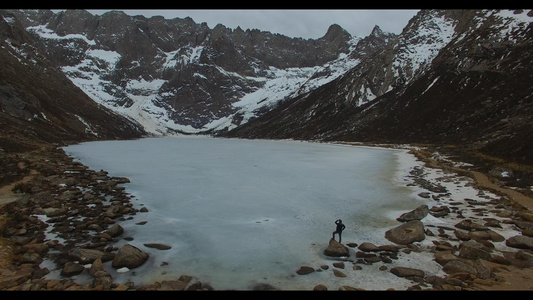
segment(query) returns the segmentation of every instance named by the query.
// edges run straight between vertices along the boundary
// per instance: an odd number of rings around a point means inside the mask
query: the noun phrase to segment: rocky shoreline
[[[135,218],[136,214],[150,212],[145,209],[134,209],[129,195],[122,184],[128,182],[127,178],[109,176],[108,172],[91,170],[67,156],[61,148],[46,147],[38,152],[18,154],[13,159],[18,162],[20,174],[30,177],[13,186],[14,193],[0,196],[0,290],[214,290],[211,286],[190,275],[184,275],[177,279],[139,286],[132,283],[117,284],[102,265],[111,260],[114,268],[134,268],[144,262],[148,255],[137,247],[120,225],[120,221]],[[531,212],[505,195],[487,196],[487,202],[470,199],[452,199],[448,190],[442,185],[425,177],[425,167],[416,167],[411,172],[412,183],[425,191],[418,196],[433,201],[431,205],[423,205],[398,217],[399,226],[387,231],[386,238],[392,242],[382,246],[362,241],[341,245],[332,239],[323,254],[334,258],[332,265],[295,267],[295,276],[306,276],[314,272],[332,272],[338,277],[350,276],[350,272],[361,272],[365,266],[375,266],[384,271],[413,282],[406,290],[471,290],[504,289],[506,282],[502,272],[521,273],[523,277],[533,274],[533,221]],[[410,253],[423,253],[431,256],[442,268],[441,274],[436,275],[419,268],[395,264]],[[46,259],[53,261],[61,271],[61,279],[43,279],[52,271],[40,264]],[[471,185],[473,180],[449,170],[440,180],[449,180]],[[92,283],[80,285],[69,277],[85,272],[92,276]],[[455,225],[445,226],[426,222],[427,217],[450,220]],[[354,284],[339,286],[338,290],[365,290],[364,286]],[[127,239],[133,242],[118,249],[112,245],[118,239]],[[268,290],[277,288],[267,284],[251,287],[255,290]],[[328,290],[325,284],[317,284],[314,290]],[[164,249],[167,245],[153,244],[143,246]],[[55,234],[57,238],[50,240],[47,234]],[[518,289],[533,289],[532,284]],[[428,157],[418,157],[427,162]],[[505,234],[497,233],[505,228]]]

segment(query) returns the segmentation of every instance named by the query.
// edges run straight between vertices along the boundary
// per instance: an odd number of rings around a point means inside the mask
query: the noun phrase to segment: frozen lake
[[[282,289],[312,289],[317,283],[342,282],[330,272],[322,272],[301,276],[295,273],[301,265],[318,266],[335,261],[323,255],[335,226],[334,221],[341,218],[347,228],[343,233],[342,242],[390,244],[384,237],[384,232],[399,223],[395,220],[402,212],[416,208],[421,202],[402,181],[403,163],[411,157],[402,150],[289,141],[222,139],[203,137],[174,137],[170,138],[151,138],[129,141],[90,142],[66,147],[66,152],[92,169],[109,171],[110,175],[128,177],[131,181],[126,187],[136,208],[146,207],[150,212],[137,214],[134,219],[120,223],[125,229],[124,237],[133,237],[133,241],[119,240],[116,246],[129,243],[149,253],[150,259],[140,267],[123,273],[106,266],[117,282],[133,281],[137,284],[176,279],[183,274],[190,275],[218,289],[249,289],[256,283],[266,283]],[[368,273],[359,279],[368,281],[366,286],[378,288],[384,285],[401,288],[408,282],[388,272],[377,271],[375,275]],[[145,247],[143,243],[163,243],[173,247],[165,251]],[[145,220],[146,225],[135,225]]]

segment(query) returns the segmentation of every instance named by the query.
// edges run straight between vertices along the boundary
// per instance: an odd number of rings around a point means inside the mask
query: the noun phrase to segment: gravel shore
[[[120,231],[120,220],[135,219],[137,214],[151,212],[133,207],[130,196],[124,186],[128,179],[115,177],[102,170],[91,170],[67,156],[61,148],[45,147],[38,151],[3,156],[4,161],[12,163],[9,168],[17,180],[2,186],[0,195],[0,290],[214,290],[209,284],[191,274],[185,274],[179,278],[141,286],[115,283],[102,264],[115,258],[119,249],[113,248],[114,240],[133,238]],[[419,190],[418,196],[428,200],[427,211],[419,217],[424,227],[424,239],[403,244],[374,245],[363,241],[348,241],[349,256],[331,261],[331,265],[312,266],[295,266],[294,276],[307,276],[313,272],[330,272],[340,278],[349,278],[355,272],[365,272],[365,268],[376,268],[383,272],[390,272],[411,282],[405,290],[533,290],[533,215],[531,211],[532,199],[515,190],[502,187],[491,181],[483,173],[466,169],[457,163],[413,148],[413,152],[422,163],[412,168],[405,184]],[[425,270],[423,266],[403,264],[405,258],[422,255],[439,264],[439,271]],[[334,286],[316,284],[314,290],[366,290],[365,286],[354,284]],[[98,253],[100,257],[84,262],[77,254],[81,250],[91,249],[86,253]],[[81,284],[70,278],[82,272],[90,274],[92,282]],[[461,194],[461,187],[477,191],[476,199]],[[254,290],[278,289],[267,284],[250,287]],[[62,271],[59,279],[45,279],[50,273]],[[58,266],[56,270],[42,261],[52,261]],[[397,222],[399,226],[408,222],[404,219]],[[299,272],[303,267],[309,272]],[[51,234],[58,238],[50,239]]]

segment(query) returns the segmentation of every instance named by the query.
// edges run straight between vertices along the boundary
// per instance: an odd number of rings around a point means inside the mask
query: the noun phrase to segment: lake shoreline
[[[44,270],[38,270],[33,267],[30,272],[26,265],[30,262],[20,263],[23,253],[32,252],[27,245],[18,245],[14,242],[4,249],[12,248],[12,255],[6,255],[3,257],[10,257],[15,260],[13,265],[2,268],[9,271],[2,271],[0,278],[5,277],[10,274],[11,278],[17,274],[18,281],[11,287],[9,283],[3,282],[2,289],[7,290],[44,289],[42,290],[141,290],[186,289],[192,286],[201,289],[212,289],[207,283],[201,284],[201,277],[195,283],[180,284],[177,281],[191,280],[191,276],[187,276],[182,280],[176,279],[175,282],[167,282],[164,284],[157,282],[148,286],[133,286],[130,284],[111,284],[106,288],[102,286],[84,285],[79,285],[74,282],[69,282],[67,278],[60,280],[52,281],[56,284],[52,286],[51,281],[44,280],[42,275],[47,272]],[[72,159],[63,152],[56,149],[42,150],[38,155],[30,154],[21,155],[17,157],[25,162],[25,173],[32,171],[33,179],[42,182],[43,177],[60,176],[64,173],[58,173],[64,165],[72,163]],[[510,281],[501,281],[504,277],[495,275],[486,279],[483,281],[478,278],[474,278],[471,285],[466,286],[449,284],[445,289],[475,290],[494,289],[502,288],[503,283]],[[518,268],[511,263],[510,265],[499,264],[492,267],[493,274],[516,273],[531,270],[531,268]],[[419,150],[408,149],[417,155],[420,161],[433,167],[436,166],[445,169],[449,169],[448,165],[433,160],[429,157],[424,157]],[[407,289],[412,290],[437,289],[430,283],[425,281],[421,283],[413,280],[413,285]],[[520,207],[520,204],[513,204],[509,207],[516,206],[515,210],[519,212],[514,216],[521,215],[526,218],[532,213]],[[423,247],[407,247],[411,249],[404,251],[412,253],[421,250],[426,250],[430,248],[423,244]],[[328,289],[365,289],[365,287],[349,286],[343,286],[339,287],[328,287]],[[265,289],[276,288],[275,286],[259,285],[253,289]],[[34,238],[34,243],[40,244],[42,238]],[[17,236],[20,237],[29,234],[19,231]],[[386,264],[380,267],[386,272],[389,271]],[[38,183],[29,183],[33,188],[37,188]],[[468,170],[457,169],[453,169],[454,172],[461,171],[468,172]],[[333,267],[329,267],[329,272],[339,268]],[[17,223],[4,226],[4,227],[17,226]],[[532,289],[526,285],[525,287],[516,289]],[[6,203],[0,212],[5,212]],[[9,243],[8,239],[4,237],[4,242]],[[470,281],[463,278],[462,283]],[[86,168],[82,168],[84,172],[88,172]],[[104,180],[112,180],[111,176]],[[348,262],[353,263],[350,261],[345,261],[345,267]],[[8,195],[13,199],[14,194]],[[16,200],[22,202],[21,197]],[[390,287],[383,287],[384,291]],[[27,191],[26,195],[31,193],[31,191]],[[315,267],[320,270],[320,265]],[[131,216],[135,219],[135,213]],[[297,276],[308,276],[306,275],[294,275]],[[9,228],[2,231],[9,231]],[[360,246],[362,241],[358,241]],[[35,248],[32,253],[36,253]],[[449,282],[454,282],[450,278]],[[362,145],[365,146],[373,146],[371,145]],[[125,191],[119,188],[118,190]],[[357,267],[357,264],[352,265]],[[353,270],[357,272],[360,270]],[[448,277],[457,278],[452,276]]]

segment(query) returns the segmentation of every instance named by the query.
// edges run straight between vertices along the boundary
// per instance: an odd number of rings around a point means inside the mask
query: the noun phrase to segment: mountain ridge
[[[527,10],[446,10],[432,9],[418,11],[399,35],[383,32],[377,25],[367,37],[353,37],[338,25],[332,24],[320,39],[291,38],[258,30],[230,29],[220,24],[211,29],[205,23],[197,24],[191,19],[133,16],[117,11],[95,16],[81,9],[56,13],[46,10],[10,10],[26,31],[32,45],[96,103],[142,126],[150,134],[209,134],[228,137],[305,139],[323,141],[353,141],[399,143],[434,143],[467,145],[488,154],[511,159],[518,162],[533,164],[531,134],[528,125],[531,120],[531,76],[525,71],[530,65],[532,14]]]
[[[0,152],[16,152],[32,150],[39,148],[41,144],[60,144],[101,139],[120,139],[137,138],[146,134],[139,124],[123,117],[99,105],[93,101],[67,78],[36,46],[40,43],[33,39],[23,28],[15,16],[6,12],[2,12],[0,20],[0,60],[2,64],[2,71],[0,75],[0,124],[2,129],[0,133]]]
[[[229,132],[226,136],[257,138],[286,138],[327,141],[349,141],[387,143],[453,144],[472,150],[526,164],[533,165],[533,132],[530,125],[533,120],[531,76],[526,70],[531,66],[530,56],[533,13],[527,11],[467,10],[422,10],[411,20],[395,43],[376,56],[377,60],[360,64],[339,79],[304,96],[286,102],[256,120]],[[380,78],[374,90],[378,88],[387,89],[384,93],[365,103],[350,103],[347,91],[358,80],[370,78]],[[400,59],[404,53],[421,46],[430,45],[430,41],[439,46],[429,51],[429,59],[418,64],[419,68],[394,68],[401,65]],[[379,66],[389,66],[389,72],[381,76],[368,76],[384,70]],[[420,40],[414,44],[408,43],[409,39]],[[437,30],[444,34],[433,34],[431,30]],[[309,119],[310,114],[318,117]]]
[[[220,23],[210,30],[205,23],[197,24],[191,19],[176,18],[169,20],[159,17],[129,16],[122,12],[109,12],[99,16],[93,16],[85,11],[68,11],[55,13],[48,11],[15,11],[29,32],[46,44],[46,49],[54,60],[73,81],[97,102],[138,120],[148,119],[147,131],[158,134],[189,133],[205,133],[238,126],[240,122],[261,111],[263,106],[282,101],[313,75],[317,77],[319,66],[338,60],[353,64],[354,58],[349,57],[350,49],[357,40],[338,25],[332,24],[323,37],[316,39],[291,38],[278,34],[256,30],[229,29]],[[255,105],[249,105],[254,92],[257,97],[268,93],[270,98],[255,99]],[[323,77],[330,77],[339,71],[331,70],[331,64]],[[244,106],[240,102],[246,96],[248,105]]]

